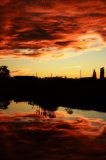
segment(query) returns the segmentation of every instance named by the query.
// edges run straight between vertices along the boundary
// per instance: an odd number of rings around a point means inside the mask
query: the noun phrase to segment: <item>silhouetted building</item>
[[[95,79],[97,78],[95,69],[94,68],[92,78]]]
[[[104,67],[100,68],[100,79],[103,80],[104,78]]]

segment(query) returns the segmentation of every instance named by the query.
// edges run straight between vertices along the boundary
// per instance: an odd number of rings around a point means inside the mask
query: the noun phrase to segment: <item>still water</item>
[[[32,105],[27,102],[21,102],[17,103],[13,101],[11,101],[11,102],[7,107],[7,108],[3,109],[5,108],[0,108],[0,112],[1,116],[5,115],[13,117],[16,116],[26,114],[26,115],[29,114],[35,115],[35,117],[39,115],[40,119],[41,117],[45,119],[54,118],[54,120],[70,120],[74,119],[78,116],[82,116],[89,119],[98,119],[98,118],[102,120],[106,121],[106,113],[104,112],[95,111],[91,110],[72,109],[67,107],[58,106],[56,110],[57,111],[50,111],[46,109],[44,109],[38,105]],[[25,118],[25,116],[23,120],[24,122]],[[52,116],[53,115],[55,116]]]
[[[52,111],[43,109],[38,105],[32,105],[26,102],[22,102],[18,103],[12,101],[7,107],[3,108],[3,102],[0,107],[0,145],[1,151],[0,149],[1,159],[3,160],[12,159],[10,160],[26,159],[35,160],[33,159],[52,160],[87,160],[91,159],[102,160],[106,160],[106,113],[90,110],[73,109],[66,107],[58,106],[56,111]]]

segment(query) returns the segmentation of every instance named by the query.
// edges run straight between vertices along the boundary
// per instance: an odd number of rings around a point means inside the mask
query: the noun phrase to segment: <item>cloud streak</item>
[[[5,0],[2,2],[0,2],[0,57],[9,56],[18,57],[22,57],[22,56],[30,58],[46,57],[47,56],[58,58],[59,57],[67,57],[67,53],[65,53],[65,49],[75,50],[80,51],[99,48],[102,48],[106,46],[106,2],[103,0],[91,0],[93,1],[85,0],[87,1],[81,0],[72,0],[74,1],[68,0],[56,0],[52,1],[46,0],[30,0],[30,2],[26,0],[21,1],[15,0]],[[59,56],[54,57],[55,53]],[[64,51],[64,55],[60,53]]]
[[[0,141],[1,155],[3,159],[17,159],[15,160],[26,158],[33,159],[37,157],[41,159],[59,159],[59,160],[68,158],[68,160],[71,158],[73,160],[77,159],[82,160],[89,160],[89,159],[93,160],[95,156],[97,160],[106,158],[106,122],[100,119],[88,119],[84,117],[80,116],[78,116],[73,120],[56,121],[52,119],[42,119],[38,116],[33,113],[26,113],[28,114],[22,113],[24,114],[17,114],[13,116],[9,116],[4,114],[1,114],[0,119]]]

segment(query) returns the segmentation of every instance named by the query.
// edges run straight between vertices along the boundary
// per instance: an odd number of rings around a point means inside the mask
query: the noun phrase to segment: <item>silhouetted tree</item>
[[[95,69],[94,68],[92,78],[95,79],[97,78]]]
[[[10,72],[7,66],[0,66],[0,78],[6,78],[10,77]]]
[[[103,80],[104,78],[104,67],[100,68],[100,79]]]

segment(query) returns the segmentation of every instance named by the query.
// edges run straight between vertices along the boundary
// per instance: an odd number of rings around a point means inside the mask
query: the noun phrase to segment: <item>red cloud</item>
[[[42,119],[38,117],[32,113],[33,114],[19,114],[15,116],[11,117],[10,116],[2,115],[0,117],[0,147],[2,152],[1,153],[2,159],[14,159],[16,160],[25,158],[26,159],[34,159],[39,156],[39,159],[44,159],[44,158],[48,160],[53,159],[61,159],[65,160],[67,156],[72,159],[87,160],[91,159],[92,160],[93,160],[95,156],[97,160],[103,159],[106,155],[106,122],[97,119],[95,120],[90,120],[86,118],[82,117],[78,117],[74,120],[66,121],[61,121],[49,120],[49,123],[47,119]]]
[[[31,0],[29,1],[25,0],[21,1],[15,0],[14,1],[10,0],[1,2],[0,3],[1,8],[0,13],[0,42],[1,40],[0,47],[0,52],[4,52],[6,48],[6,50],[10,53],[11,57],[15,55],[21,57],[22,53],[20,55],[20,50],[25,49],[32,50],[36,50],[36,52],[24,54],[26,57],[35,57],[46,55],[45,53],[40,52],[40,50],[45,50],[49,53],[48,48],[52,47],[55,48],[55,52],[59,54],[58,50],[60,49],[60,51],[66,48],[81,50],[85,49],[89,49],[99,47],[105,47],[106,35],[106,2],[103,0],[91,0],[93,1],[85,0],[87,1],[81,0],[56,0],[52,1],[46,0]],[[19,49],[19,54],[14,52]],[[84,40],[79,38],[85,36]],[[89,34],[89,39],[85,37]],[[96,41],[92,41],[93,37]],[[90,40],[93,42],[91,44]],[[11,54],[10,52],[11,49]]]

